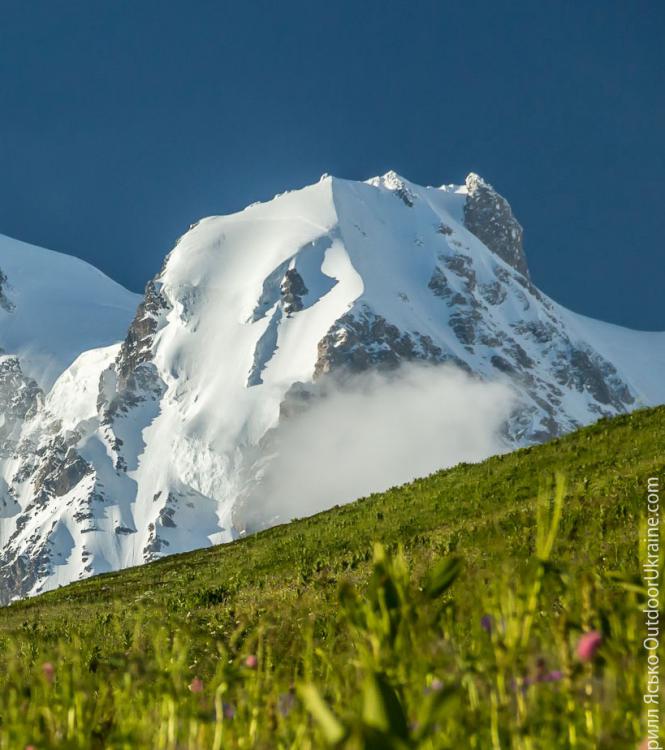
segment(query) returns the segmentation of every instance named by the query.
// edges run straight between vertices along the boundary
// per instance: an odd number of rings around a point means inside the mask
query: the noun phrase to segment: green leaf
[[[456,557],[450,557],[439,561],[430,572],[424,590],[425,594],[432,599],[436,598],[445,592],[452,584],[460,573],[462,563],[460,558]]]
[[[310,713],[318,724],[326,741],[330,745],[335,746],[341,743],[344,739],[347,733],[346,729],[341,722],[334,714],[323,699],[315,686],[311,685],[303,685],[299,687],[299,694],[306,708]]]
[[[361,732],[362,742],[361,746],[363,750],[409,750],[412,746],[406,741],[388,734],[366,725],[362,725]]]
[[[364,686],[362,719],[365,724],[381,732],[403,739],[408,739],[408,726],[406,716],[398,696],[385,677],[378,673],[371,673],[367,678]]]
[[[419,713],[419,728],[417,734],[417,739],[425,739],[433,730],[433,728],[439,720],[452,711],[458,704],[459,693],[455,685],[446,685],[442,689],[431,692],[425,699]]]

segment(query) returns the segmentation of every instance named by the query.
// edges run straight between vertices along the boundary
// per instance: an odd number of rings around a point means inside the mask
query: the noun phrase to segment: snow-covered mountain
[[[41,248],[0,235],[0,346],[2,355],[18,356],[23,374],[37,381],[42,389],[48,390],[57,378],[82,352],[122,341],[141,297],[131,293],[89,264],[76,258]]]
[[[350,373],[391,369],[405,362],[450,363],[482,380],[508,380],[518,399],[505,428],[505,439],[512,446],[544,440],[604,416],[665,401],[665,334],[631,331],[578,316],[551,301],[531,282],[522,243],[522,230],[505,199],[475,174],[463,186],[419,187],[392,173],[362,183],[324,176],[318,183],[228,216],[203,219],[181,238],[146,291],[128,330],[124,325],[135,298],[80,261],[1,241],[0,345],[8,354],[0,364],[0,410],[4,413],[0,515],[0,601],[35,593],[92,574],[138,564],[162,555],[231,540],[254,522],[251,512],[276,430]]]

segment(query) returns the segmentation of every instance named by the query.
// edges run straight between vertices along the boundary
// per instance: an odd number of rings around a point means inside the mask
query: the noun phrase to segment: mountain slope
[[[0,665],[4,678],[0,693],[0,740],[8,747],[55,746],[74,720],[80,746],[155,747],[169,725],[174,741],[194,750],[212,747],[221,722],[223,745],[326,747],[292,685],[315,681],[339,718],[357,715],[363,678],[373,666],[390,675],[414,725],[431,695],[444,688],[451,701],[420,748],[491,747],[498,725],[503,746],[528,741],[538,750],[566,745],[572,726],[580,747],[635,747],[645,734],[641,719],[646,668],[642,647],[644,620],[638,549],[648,478],[665,474],[665,407],[608,419],[551,442],[438,473],[384,493],[224,545],[175,556],[129,570],[100,576],[0,609]],[[523,645],[519,637],[540,565],[533,558],[538,531],[549,515],[537,498],[556,470],[566,475],[567,489],[553,555],[541,585],[531,637]],[[428,573],[445,555],[459,555],[463,561],[459,582],[435,603],[422,597]],[[401,578],[372,574],[372,543],[378,540],[394,553],[402,545],[413,583],[404,591]],[[582,629],[600,629],[604,639],[597,664],[580,665],[574,651]],[[390,610],[369,628],[352,604],[358,599],[369,604],[383,585]],[[387,624],[395,623],[394,595],[408,598],[396,639]],[[12,710],[18,695],[31,695],[23,711]],[[247,666],[251,654],[259,668]],[[215,714],[215,700],[225,709]],[[38,720],[48,710],[50,722]]]
[[[107,346],[118,342],[123,338],[140,299],[90,265],[76,258],[34,246],[0,235],[0,346],[4,354],[18,356],[24,375],[35,380],[43,390],[48,390],[60,374],[82,353],[93,348]]]
[[[28,411],[5,467],[6,501],[1,536],[4,549],[0,563],[5,598],[33,593],[79,578],[148,561],[167,554],[231,540],[240,534],[289,517],[287,509],[275,503],[268,480],[285,428],[333,391],[344,390],[355,374],[392,371],[406,363],[446,364],[485,382],[502,381],[507,420],[492,452],[560,435],[598,418],[665,401],[665,370],[662,356],[665,334],[639,334],[578,317],[549,300],[530,280],[522,243],[522,230],[507,202],[475,174],[464,185],[424,189],[390,173],[362,184],[325,176],[319,183],[232,215],[202,220],[181,238],[147,291],[121,347],[85,356],[58,380],[44,405]],[[432,471],[446,461],[482,459],[472,444],[466,453],[440,457],[420,471]],[[652,377],[635,363],[652,361]],[[330,495],[328,505],[353,498]]]
[[[49,477],[43,466],[27,501],[17,489],[43,456],[43,448],[31,437],[46,430],[61,452],[69,434],[95,409],[101,371],[111,364],[140,299],[88,264],[75,258],[0,236],[0,467],[0,544],[3,548],[33,515],[35,502],[43,502],[47,496],[58,497],[63,485],[61,479]],[[81,472],[81,462],[71,455],[63,464],[69,482],[75,481]],[[20,554],[17,561],[18,571],[38,563]],[[0,599],[6,598],[7,585],[0,587]]]

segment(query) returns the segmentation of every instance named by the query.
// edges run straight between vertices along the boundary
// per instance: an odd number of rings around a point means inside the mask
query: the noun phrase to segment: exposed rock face
[[[365,307],[356,315],[347,315],[341,318],[319,343],[317,361],[315,367],[315,378],[343,369],[353,373],[363,372],[368,369],[393,369],[403,362],[417,361],[446,362],[455,359],[452,355],[444,353],[442,349],[434,344],[430,337],[416,332],[403,332],[384,318]]]
[[[480,289],[480,293],[483,299],[490,305],[499,305],[506,299],[507,293],[505,287],[498,281],[492,282],[481,285]]]
[[[529,274],[523,247],[523,229],[515,218],[508,202],[477,174],[471,173],[466,178],[467,197],[464,206],[464,220],[466,228],[482,241],[486,246],[528,279]]]
[[[152,279],[146,286],[144,299],[139,306],[135,316],[113,366],[101,373],[99,393],[97,402],[98,408],[103,414],[105,424],[111,424],[117,413],[124,413],[148,398],[157,399],[164,392],[164,384],[151,360],[155,334],[171,307],[159,289],[157,280]]]
[[[47,577],[51,571],[51,552],[47,543],[36,543],[27,548],[24,553],[19,555],[3,554],[0,558],[0,606],[5,606],[13,599],[23,597],[30,593],[37,582]]]
[[[34,486],[38,490],[37,501],[43,504],[47,503],[50,499],[60,497],[66,494],[76,487],[85,476],[92,473],[94,469],[77,453],[75,446],[77,436],[72,436],[68,442],[60,435],[37,453],[43,459],[34,477]]]
[[[163,533],[163,529],[175,529],[177,525],[174,520],[179,502],[179,498],[174,493],[168,493],[165,502],[160,508],[155,522],[150,523],[148,527],[149,535],[145,546],[143,549],[143,556],[145,561],[150,561],[156,559],[168,549],[170,543]],[[159,499],[160,493],[156,497],[156,503]]]
[[[282,301],[284,312],[288,315],[303,309],[302,297],[306,295],[308,291],[302,278],[296,269],[288,269],[281,283],[281,289]]]
[[[443,256],[440,258],[448,269],[454,273],[458,277],[464,280],[465,291],[470,294],[474,292],[476,287],[477,282],[472,259],[468,256],[461,253],[451,256]],[[470,296],[468,299],[472,299]]]
[[[0,456],[5,457],[11,456],[14,450],[24,422],[34,416],[43,404],[44,394],[35,381],[23,374],[18,358],[11,356],[0,356],[0,413],[3,418],[0,428]]]
[[[7,284],[8,280],[6,275],[0,268],[0,308],[4,309],[7,312],[12,312],[14,309],[14,304],[9,297],[7,293]]]
[[[394,193],[393,194],[403,202],[406,207],[411,208],[413,207],[416,199],[414,193],[407,185],[406,181],[393,171],[390,171],[381,178],[375,178],[371,183],[383,186]]]
[[[580,348],[571,344],[567,351],[560,357],[554,372],[558,382],[562,385],[572,387],[579,392],[588,391],[599,404],[598,411],[602,413],[602,406],[610,406],[620,411],[633,404],[635,400],[627,386],[618,375],[615,367],[595,352],[587,348]]]
[[[135,377],[141,365],[150,361],[154,337],[163,314],[169,310],[170,306],[158,288],[158,283],[153,278],[146,286],[144,298],[139,307],[120,351],[116,364],[116,370],[118,374],[118,383],[120,390],[131,384],[130,380]]]
[[[467,347],[471,347],[476,342],[476,338],[478,334],[478,328],[482,318],[481,314],[475,309],[474,309],[453,312],[450,317],[450,325],[458,340]]]

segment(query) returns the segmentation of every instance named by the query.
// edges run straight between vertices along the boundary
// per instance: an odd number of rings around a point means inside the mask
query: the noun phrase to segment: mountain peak
[[[523,246],[523,229],[513,214],[510,204],[486,181],[476,173],[470,172],[465,180],[466,198],[464,209],[464,225],[491,250],[528,279],[529,272]]]
[[[394,193],[409,207],[413,206],[415,199],[415,193],[408,180],[399,175],[394,170],[390,170],[383,175],[371,178],[365,182],[372,186],[386,189]]]
[[[474,172],[470,172],[465,179],[465,185],[467,192],[474,192],[480,188],[486,188],[495,192],[493,186],[488,183],[483,177]]]

